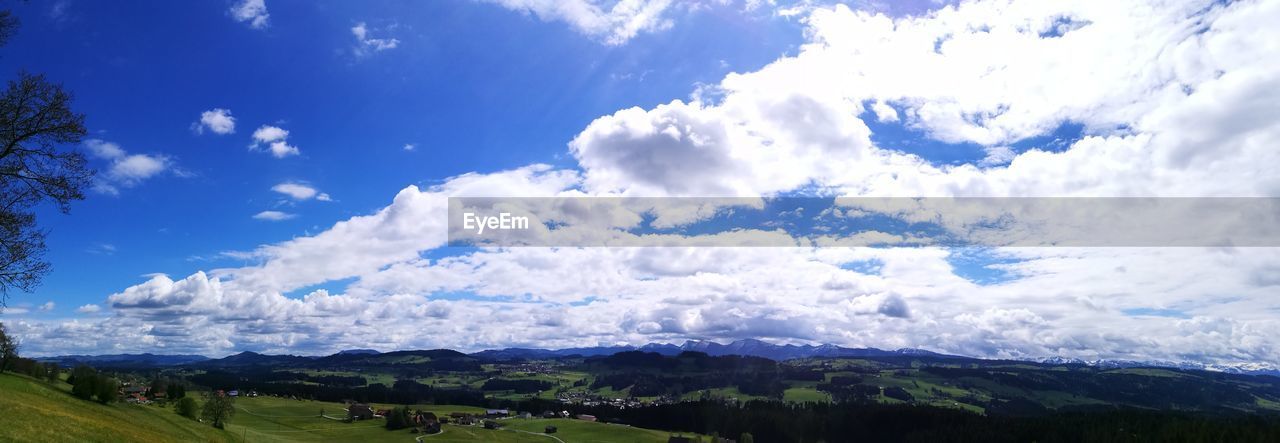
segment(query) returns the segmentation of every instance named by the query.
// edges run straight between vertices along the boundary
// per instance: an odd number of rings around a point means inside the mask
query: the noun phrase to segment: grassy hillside
[[[178,441],[207,442],[234,441],[230,434],[179,416],[169,409],[165,408],[121,404],[105,405],[76,398],[69,394],[69,385],[60,383],[55,386],[23,376],[5,373],[0,375],[0,440],[9,441],[143,442],[174,442]]]
[[[166,407],[119,404],[105,405],[72,397],[66,384],[52,385],[23,376],[5,373],[0,375],[0,441],[153,442],[347,442],[394,441],[413,442],[418,435],[405,430],[386,431],[380,419],[351,423],[320,417],[321,410],[328,417],[343,417],[345,413],[342,404],[266,397],[238,399],[237,410],[224,431],[179,416]],[[505,429],[489,430],[476,426],[444,425],[444,433],[422,437],[422,441],[438,443],[473,442],[584,442],[665,442],[668,436],[666,432],[622,426],[565,419],[513,419],[501,420]],[[418,405],[412,407],[445,415],[452,412],[483,412],[480,408],[465,406]],[[558,430],[554,438],[541,434],[547,425],[557,426]]]

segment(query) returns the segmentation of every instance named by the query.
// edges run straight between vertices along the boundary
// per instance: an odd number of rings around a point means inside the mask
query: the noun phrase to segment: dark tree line
[[[783,378],[790,373],[774,361],[757,357],[729,356],[710,356],[704,353],[687,351],[673,357],[638,351],[627,351],[608,356],[588,359],[584,362],[585,370],[598,374],[590,385],[592,389],[607,387],[616,390],[629,389],[630,394],[638,397],[659,396],[676,396],[695,391],[720,388],[735,387],[744,394],[780,399],[787,386]],[[797,372],[798,376],[812,378],[813,374]]]
[[[73,369],[67,381],[72,385],[72,395],[85,400],[95,399],[99,402],[106,404],[118,401],[120,384],[116,379],[98,371],[88,366],[82,365]]]
[[[482,391],[470,389],[439,389],[411,380],[399,380],[389,387],[380,383],[357,387],[342,385],[321,385],[292,382],[264,381],[258,378],[259,372],[240,373],[220,370],[211,370],[204,373],[191,376],[189,382],[216,390],[253,390],[263,394],[333,402],[340,402],[352,400],[364,403],[411,404],[446,404],[480,406],[485,406],[485,399]]]
[[[516,393],[532,393],[552,389],[555,385],[549,382],[541,380],[525,379],[507,379],[493,378],[486,381],[481,388],[484,391],[512,391]]]
[[[671,431],[724,435],[750,434],[759,441],[780,442],[1030,442],[1149,442],[1194,441],[1267,442],[1280,441],[1280,416],[1238,415],[1225,416],[1132,410],[1058,413],[1028,417],[987,416],[951,409],[912,405],[795,403],[756,400],[738,405],[713,401],[692,402],[637,408],[566,406],[544,401],[526,401],[513,406],[521,409],[539,411],[560,407],[578,413],[592,414],[605,420],[641,427]]]

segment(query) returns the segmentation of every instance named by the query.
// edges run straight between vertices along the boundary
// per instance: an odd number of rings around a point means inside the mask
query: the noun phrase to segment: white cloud
[[[403,145],[402,149],[406,151],[413,151],[416,149],[416,145],[412,143],[407,143]]]
[[[1140,1],[1053,3],[1017,1],[967,3],[921,16],[896,19],[842,7],[816,8],[805,20],[810,40],[796,55],[784,57],[755,72],[728,75],[714,88],[722,93],[717,102],[673,102],[648,109],[630,108],[596,120],[574,138],[570,149],[584,169],[589,190],[637,195],[755,195],[785,192],[809,186],[862,195],[1270,195],[1280,191],[1280,181],[1263,166],[1280,163],[1280,153],[1264,147],[1280,143],[1280,124],[1270,118],[1280,97],[1280,66],[1264,47],[1231,43],[1264,39],[1277,31],[1261,22],[1280,15],[1277,5],[1262,2],[1209,5],[1191,1],[1150,6]],[[919,157],[875,146],[861,117],[869,108],[879,121],[894,120],[941,142],[974,143],[990,147],[988,162],[941,167]],[[1081,124],[1087,136],[1058,153],[1033,148],[1014,156],[998,147],[1031,137],[1046,135],[1064,123]],[[1075,25],[1057,29],[1064,19]]]
[[[275,192],[283,194],[295,200],[304,200],[315,199],[319,201],[332,201],[328,194],[320,192],[313,187],[306,184],[294,182],[285,182],[276,185],[271,188]]]
[[[39,311],[45,312],[52,311],[56,306],[56,304],[52,301],[47,301],[47,302],[39,306]]]
[[[231,115],[231,111],[223,108],[216,108],[211,110],[202,112],[199,121],[191,125],[198,134],[202,134],[206,129],[216,134],[223,135],[234,133],[235,125],[235,118]]]
[[[96,321],[28,321],[15,327],[34,351],[129,348],[225,353],[242,349],[317,354],[354,346],[393,349],[446,346],[464,349],[528,345],[551,347],[746,337],[889,348],[908,346],[985,357],[1063,356],[1097,358],[1280,362],[1280,322],[1274,316],[1275,267],[1280,250],[1269,248],[1010,248],[989,251],[1004,260],[989,266],[1018,275],[1018,279],[978,285],[951,261],[958,252],[932,248],[507,248],[423,256],[445,244],[447,196],[664,195],[763,195],[819,189],[859,195],[1171,195],[1276,195],[1280,123],[1269,117],[1280,113],[1280,64],[1271,56],[1280,3],[1236,2],[1200,11],[1199,4],[1010,1],[966,3],[923,16],[895,20],[842,7],[815,8],[805,21],[809,44],[755,72],[727,75],[715,88],[724,93],[716,100],[675,101],[653,107],[620,110],[592,121],[569,144],[581,171],[537,165],[489,174],[467,173],[430,188],[406,187],[382,210],[338,222],[322,232],[260,247],[247,255],[255,264],[196,273],[177,281],[160,275],[108,297],[113,315]],[[863,118],[892,123],[902,124],[937,140],[974,143],[987,147],[987,165],[936,166],[922,158],[877,147]],[[1017,141],[1048,134],[1063,122],[1079,122],[1089,135],[1060,151],[1000,149]],[[568,9],[581,3],[511,2],[505,4],[551,20],[592,20]],[[318,290],[297,300],[281,294],[352,278],[342,295]],[[288,131],[264,125],[258,143],[284,142]],[[844,264],[877,261],[875,272],[852,272]],[[109,159],[128,155],[99,145]],[[1132,315],[1153,309],[1178,315]],[[1065,15],[1077,24],[1058,29]]]
[[[257,213],[253,217],[253,219],[271,221],[281,221],[290,219],[296,217],[296,214],[287,213],[273,210],[268,210]]]
[[[96,304],[86,304],[77,308],[76,312],[86,314],[96,313],[101,311],[101,307]]]
[[[268,26],[269,14],[265,4],[265,0],[240,0],[230,8],[229,12],[236,21],[248,24],[251,28],[258,29],[264,29]]]
[[[167,171],[174,170],[174,163],[165,155],[129,154],[118,144],[97,139],[88,139],[83,144],[94,157],[109,162],[106,170],[95,177],[94,189],[99,192],[112,195],[118,195],[121,189],[134,187],[143,181]]]
[[[125,156],[125,152],[118,144],[97,139],[89,139],[84,142],[85,147],[89,149],[90,153],[94,156],[101,159],[112,160],[120,158]]]
[[[113,164],[109,172],[112,176],[125,181],[136,181],[148,178],[155,175],[167,168],[168,164],[167,160],[162,157],[135,154],[121,158]]]
[[[272,125],[264,125],[255,130],[253,136],[254,142],[250,145],[250,149],[260,149],[263,144],[267,145],[266,150],[272,154],[275,158],[283,158],[294,155],[300,155],[299,149],[295,146],[288,144],[287,139],[289,135],[289,131]]]
[[[1014,159],[1018,155],[1010,147],[1004,146],[993,146],[984,148],[986,156],[978,163],[983,166],[993,166],[1006,165]]]
[[[271,142],[268,148],[269,152],[276,158],[282,158],[293,155],[299,155],[300,151],[296,146],[290,145],[284,141]]]
[[[899,116],[896,110],[891,106],[882,101],[877,101],[872,104],[872,110],[876,115],[878,121],[883,123],[892,122],[899,122]]]
[[[673,0],[623,0],[610,3],[594,0],[487,0],[512,10],[532,14],[545,21],[558,21],[566,23],[578,32],[588,36],[601,39],[605,43],[611,45],[620,45],[642,33],[664,30],[672,26],[671,20],[665,17],[666,13],[675,7]]]
[[[86,251],[94,254],[111,255],[117,251],[117,247],[115,245],[108,243],[94,243],[90,248],[86,249]]]
[[[417,257],[419,252],[446,244],[447,221],[443,216],[447,207],[447,196],[554,195],[576,184],[579,176],[569,171],[553,170],[544,165],[535,165],[514,170],[491,174],[465,174],[451,179],[444,184],[423,191],[413,185],[400,191],[389,206],[373,214],[356,217],[337,223],[324,233],[260,248],[257,253],[266,260],[262,266],[231,269],[213,270],[213,276],[234,278],[239,286],[262,291],[289,291],[335,278],[342,279],[367,273],[385,265]]]
[[[372,52],[379,52],[396,48],[400,42],[397,38],[374,38],[370,36],[370,30],[365,22],[359,22],[357,25],[351,28],[351,32],[357,41],[357,45],[354,51],[356,55],[361,56],[366,55]]]
[[[275,126],[263,125],[254,132],[253,137],[256,143],[270,143],[276,141],[283,141],[288,137],[289,131]]]

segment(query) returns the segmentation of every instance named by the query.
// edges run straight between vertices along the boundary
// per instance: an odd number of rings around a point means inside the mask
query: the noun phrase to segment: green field
[[[237,414],[227,426],[227,432],[245,437],[251,442],[325,441],[330,442],[359,442],[395,440],[411,441],[420,435],[406,430],[386,431],[380,418],[365,422],[347,423],[318,417],[321,409],[329,416],[340,416],[343,410],[341,404],[309,401],[298,401],[268,397],[242,398],[237,401]],[[548,424],[558,427],[555,437],[566,443],[583,442],[665,442],[670,434],[666,432],[615,425],[567,419],[511,419],[500,420],[505,429],[488,430],[478,426],[443,425],[443,433],[421,437],[423,442],[555,442],[556,440],[541,434]],[[445,415],[451,412],[484,412],[481,408],[462,406],[414,405],[413,408]],[[374,405],[375,409],[392,405]]]
[[[120,404],[105,405],[72,397],[67,384],[52,385],[20,375],[0,374],[0,441],[155,442],[305,442],[310,441],[343,442],[395,441],[412,442],[418,437],[425,443],[498,442],[665,442],[670,433],[660,431],[567,419],[501,419],[504,429],[488,430],[478,426],[444,425],[442,433],[433,435],[413,434],[409,430],[385,431],[381,419],[352,423],[321,417],[321,411],[330,418],[345,416],[343,404],[293,400],[270,397],[241,398],[236,401],[236,412],[223,431],[179,416],[167,407]],[[453,412],[483,412],[482,408],[463,406],[417,405],[410,407],[443,415]],[[547,425],[555,425],[559,431],[551,437],[542,433]],[[376,409],[392,405],[373,405]]]
[[[70,386],[63,383],[52,385],[23,376],[5,373],[0,375],[0,441],[149,442],[197,441],[206,442],[238,441],[230,434],[179,416],[167,408],[119,404],[105,405],[76,398],[69,394]]]

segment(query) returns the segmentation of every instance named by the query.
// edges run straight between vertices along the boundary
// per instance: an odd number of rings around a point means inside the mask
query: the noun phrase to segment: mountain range
[[[210,360],[208,357],[200,355],[162,355],[147,353],[137,354],[82,355],[70,355],[41,358],[37,360],[44,362],[51,362],[66,367],[82,364],[93,366],[128,367],[152,367],[175,366]]]
[[[754,339],[740,339],[727,344],[703,340],[690,340],[679,345],[668,343],[650,343],[639,347],[627,345],[554,349],[528,348],[509,348],[485,350],[469,354],[448,350],[378,352],[372,349],[349,349],[327,356],[268,355],[248,351],[218,359],[197,355],[120,354],[104,355],[74,355],[40,358],[39,361],[52,362],[64,366],[83,364],[106,367],[156,367],[190,365],[209,367],[228,367],[252,365],[282,365],[311,362],[351,361],[379,356],[386,357],[399,356],[404,357],[421,356],[457,358],[469,356],[480,360],[505,361],[561,358],[576,356],[586,357],[605,356],[628,351],[654,352],[666,356],[674,356],[686,351],[699,352],[714,356],[736,355],[760,357],[778,361],[809,358],[918,356],[941,358],[969,358],[961,356],[944,354],[916,348],[885,350],[874,348],[848,348],[830,344],[816,345],[778,345]],[[1108,359],[1086,360],[1075,358],[1050,357],[1025,360],[1050,365],[1080,365],[1104,368],[1159,367],[1202,370],[1238,374],[1280,376],[1280,367],[1267,363],[1215,364],[1158,360],[1145,361]]]
[[[555,350],[544,349],[512,348],[481,351],[470,355],[489,360],[510,360],[556,358],[576,355],[585,357],[607,355],[628,351],[653,352],[667,356],[674,356],[686,351],[699,352],[714,356],[735,355],[761,357],[779,361],[803,358],[826,357],[880,357],[889,356],[920,355],[936,357],[957,357],[914,348],[906,348],[895,350],[884,350],[873,348],[847,348],[829,344],[819,345],[777,345],[754,339],[741,339],[725,345],[714,341],[690,340],[681,345],[665,343],[651,343],[639,347],[627,346],[617,346],[574,348]]]

